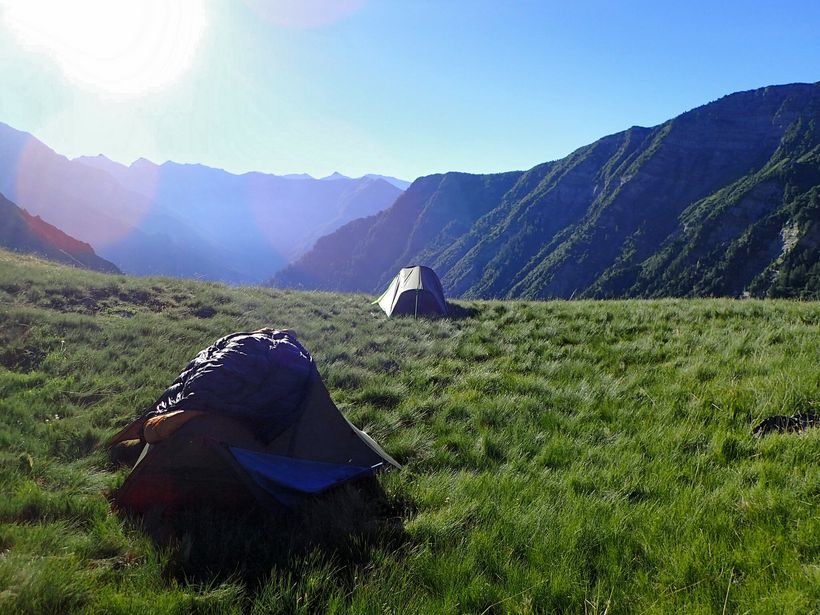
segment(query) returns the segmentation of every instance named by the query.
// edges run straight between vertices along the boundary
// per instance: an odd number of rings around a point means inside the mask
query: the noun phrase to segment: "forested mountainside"
[[[119,273],[119,269],[112,263],[98,256],[90,245],[72,237],[44,221],[38,216],[33,216],[10,201],[0,194],[0,247],[16,252],[32,254],[51,260],[98,271],[114,273]]]
[[[490,175],[451,173],[418,178],[389,210],[350,223],[318,241],[312,250],[273,277],[272,284],[283,287],[378,292],[402,265],[423,264],[436,269],[448,295],[477,298],[630,297],[764,295],[820,298],[820,84],[791,84],[732,94],[690,111],[653,128],[635,127],[603,138],[563,158],[525,171]]]

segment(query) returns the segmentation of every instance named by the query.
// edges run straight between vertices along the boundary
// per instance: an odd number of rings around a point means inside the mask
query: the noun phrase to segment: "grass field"
[[[426,613],[801,613],[820,612],[820,430],[753,439],[750,428],[767,415],[820,410],[820,303],[707,300],[584,302],[457,302],[464,317],[445,320],[387,319],[362,296],[240,288],[190,281],[95,274],[0,253],[0,612],[170,613],[363,612]],[[228,332],[264,327],[294,328],[315,359],[337,405],[405,466],[381,477],[391,513],[402,522],[371,532],[294,541],[305,526],[294,520],[260,520],[250,514],[234,521],[185,519],[191,529],[163,546],[150,539],[138,523],[112,514],[106,496],[128,473],[111,466],[99,445],[153,402],[197,351]]]

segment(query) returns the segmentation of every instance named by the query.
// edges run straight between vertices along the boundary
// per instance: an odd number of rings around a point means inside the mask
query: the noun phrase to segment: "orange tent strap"
[[[146,421],[143,428],[143,436],[145,441],[149,443],[157,443],[167,438],[183,425],[192,419],[203,414],[203,411],[187,410],[179,410],[152,417]]]

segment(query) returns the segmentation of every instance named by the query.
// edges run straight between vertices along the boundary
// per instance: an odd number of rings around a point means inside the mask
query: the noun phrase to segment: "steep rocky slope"
[[[4,197],[0,193],[0,247],[17,252],[33,254],[52,260],[102,272],[119,273],[119,269],[112,263],[96,255],[91,246],[72,237],[37,216],[33,216]]]
[[[436,268],[449,295],[489,298],[605,297],[770,294],[808,297],[820,294],[820,271],[817,247],[820,175],[820,84],[791,84],[732,94],[652,128],[634,127],[583,147],[561,160],[536,166],[528,171],[483,176],[452,173],[420,178],[387,210],[369,218],[356,221],[319,240],[312,251],[274,277],[273,285],[376,292],[398,268],[415,262]]]

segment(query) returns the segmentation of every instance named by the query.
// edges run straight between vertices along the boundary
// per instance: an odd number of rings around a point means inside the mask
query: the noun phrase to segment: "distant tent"
[[[140,440],[143,449],[130,475],[113,497],[117,507],[142,514],[154,508],[172,510],[208,506],[218,508],[240,508],[256,503],[294,507],[306,497],[351,480],[370,477],[380,468],[399,465],[368,436],[350,423],[334,405],[308,352],[302,347],[291,332],[266,329],[250,333],[237,333],[224,337],[198,355],[158,400],[152,411],[130,424],[112,439],[109,446]]]
[[[390,283],[386,291],[372,304],[378,304],[389,317],[396,314],[415,315],[447,315],[447,306],[442,286],[435,272],[430,268],[422,266],[403,267]]]

